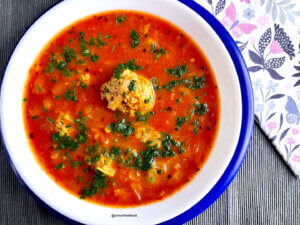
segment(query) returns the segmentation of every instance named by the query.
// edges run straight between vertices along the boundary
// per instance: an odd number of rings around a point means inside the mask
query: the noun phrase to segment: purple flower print
[[[268,126],[269,130],[273,130],[277,128],[277,123],[273,121],[271,122],[269,122],[267,126]]]
[[[253,44],[254,51],[249,50],[249,58],[255,65],[248,68],[249,72],[257,72],[261,70],[266,70],[269,74],[274,80],[281,80],[285,78],[277,72],[277,69],[281,67],[284,63],[286,58],[285,56],[274,58],[269,59],[268,57],[270,53],[275,54],[285,52],[291,60],[295,55],[295,51],[289,36],[284,32],[283,28],[280,28],[278,24],[274,24],[274,29],[275,31],[274,38],[272,38],[272,31],[269,27],[260,38],[257,49]],[[269,52],[265,54],[265,50],[269,45]],[[299,84],[300,86],[300,81]]]
[[[291,41],[289,36],[284,32],[284,29],[279,27],[279,24],[274,24],[275,34],[274,39],[279,45],[284,52],[289,55],[289,56],[291,60],[294,56],[295,58],[295,52],[294,47]]]

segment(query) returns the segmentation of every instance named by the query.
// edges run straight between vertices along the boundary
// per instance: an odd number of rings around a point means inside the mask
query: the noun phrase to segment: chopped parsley
[[[112,54],[115,50],[115,45],[113,45],[112,48],[111,52]]]
[[[65,133],[64,135],[61,135],[60,132],[57,132],[51,135],[52,139],[56,144],[56,146],[55,150],[59,150],[68,148],[69,149],[72,151],[74,151],[79,147],[79,143],[78,143],[77,139],[73,139]]]
[[[105,35],[104,37],[107,39],[111,39],[112,37],[112,35]]]
[[[84,42],[80,42],[81,54],[84,56],[89,56],[90,52],[87,48]]]
[[[178,150],[179,154],[180,154],[186,151],[185,150],[182,146],[186,143],[182,142],[176,141],[173,139],[171,134],[166,135],[168,134],[163,133],[163,137],[162,142],[163,150],[161,150],[161,153],[164,158],[169,157],[173,157],[175,154],[172,149],[172,146],[178,148]]]
[[[75,124],[76,122],[77,127],[76,127],[80,132],[76,137],[79,143],[86,143],[87,139],[87,126],[85,125],[86,117],[80,116],[79,118],[75,119]]]
[[[131,150],[132,149],[128,148],[125,150],[125,156],[129,154]]]
[[[203,88],[206,82],[206,81],[205,77],[194,76],[193,79],[192,91],[193,90],[197,90]]]
[[[92,62],[96,62],[101,58],[96,54],[92,55],[91,53],[90,55],[91,60]]]
[[[165,69],[166,72],[171,76],[175,76],[179,78],[181,78],[184,74],[188,73],[187,66],[185,65],[180,65],[178,66],[177,66],[174,68]]]
[[[51,82],[56,83],[57,83],[57,80],[52,77],[50,79]]]
[[[64,55],[64,56],[66,63],[70,63],[72,59],[74,60],[78,59],[77,58],[75,54],[75,51],[67,46],[65,46],[63,47]]]
[[[113,146],[113,147],[110,148],[110,153],[117,157],[121,155],[122,154],[122,150],[118,147]]]
[[[198,118],[194,120],[196,121],[192,122],[194,123],[190,123],[195,126],[194,127],[193,131],[194,135],[197,135],[198,134],[199,126],[198,128],[200,119]]]
[[[159,86],[158,81],[156,77],[152,77],[150,80],[151,83],[155,91],[156,90],[160,90],[161,88],[161,86]]]
[[[64,168],[64,164],[62,162],[58,164],[55,166],[55,169],[59,170],[60,169]]]
[[[119,118],[119,111],[116,111],[115,114],[116,118]]]
[[[126,21],[126,16],[124,15],[117,15],[116,18],[116,24],[119,25],[123,22],[125,23]]]
[[[47,68],[46,66],[45,72],[46,74],[54,72],[55,68],[54,69],[54,64],[51,62],[49,62]]]
[[[189,78],[183,79],[185,78],[180,78],[176,80],[172,80],[168,82],[169,83],[163,85],[163,88],[168,90],[169,91],[173,91],[173,89],[177,86],[182,84],[187,88],[189,88],[193,90],[197,90],[203,88],[205,84],[206,81],[204,77],[202,77],[194,76],[193,78]],[[184,92],[180,93],[184,96],[185,94]]]
[[[199,102],[193,104],[194,109],[192,110],[192,114],[196,114],[200,116],[202,116],[206,114],[208,110],[207,104],[205,103],[197,103]]]
[[[101,39],[102,34],[100,32],[97,36],[96,40],[95,39],[96,38],[89,38],[89,41],[86,41],[84,38],[85,34],[82,32],[79,33],[79,37],[81,53],[84,56],[89,56],[92,62],[96,62],[101,58],[96,54],[90,54],[92,53],[88,50],[87,45],[94,46],[96,41],[98,41],[97,42],[96,46],[99,47],[107,45],[107,43],[102,40]],[[78,60],[77,63],[80,64],[84,64],[84,61],[80,60]]]
[[[71,151],[75,151],[79,146],[80,143],[86,143],[87,139],[87,128],[85,124],[84,123],[86,120],[86,118],[82,116],[74,120],[77,126],[76,128],[80,133],[74,138],[72,138],[66,134],[66,133],[62,135],[60,132],[53,133],[51,136],[52,140],[56,143],[56,147],[55,150],[67,149],[67,148],[71,150]]]
[[[129,91],[136,91],[137,87],[136,89],[136,80],[132,80],[129,85],[128,87]]]
[[[98,193],[98,192],[102,191],[107,188],[108,184],[106,177],[106,175],[100,171],[97,170],[96,169],[92,179],[91,183],[88,188],[85,186],[82,191],[80,198],[83,199],[84,199],[87,197],[91,197]]]
[[[74,102],[77,102],[78,100],[75,94],[75,86],[73,86],[72,89],[67,90],[64,94],[65,101],[66,100]]]
[[[148,104],[151,100],[152,98],[152,96],[150,96],[144,100],[144,103]]]
[[[57,69],[61,71],[64,70],[65,66],[66,68],[66,63],[62,61],[60,61],[56,66]]]
[[[41,92],[43,90],[38,84],[36,87],[39,92]]]
[[[110,124],[109,123],[109,127],[112,133],[120,132],[124,137],[128,137],[131,134],[135,132],[135,128],[133,127],[131,122],[126,123],[126,120],[124,119],[122,119],[118,122],[114,122]]]
[[[72,73],[69,68],[65,68],[62,72],[62,75],[66,77],[68,77],[72,76]]]
[[[91,158],[91,163],[95,164],[96,163],[100,160],[100,156],[101,155],[97,154]]]
[[[43,104],[42,108],[44,112],[48,112],[48,111]]]
[[[38,115],[34,116],[33,116],[30,118],[37,121],[38,119]]]
[[[181,101],[181,98],[178,98],[176,101],[177,106]]]
[[[86,90],[87,88],[87,84],[86,83],[82,81],[80,84],[80,87]]]
[[[96,39],[98,43],[97,44],[96,46],[98,47],[105,46],[108,44],[101,39],[102,34],[100,32],[97,36],[97,39]]]
[[[99,143],[98,141],[95,145],[90,146],[88,145],[85,149],[85,153],[90,156],[96,153],[97,152],[98,152],[100,144]]]
[[[135,114],[137,117],[136,121],[142,121],[147,122],[150,118],[153,114],[154,116],[154,111],[150,111],[145,114],[144,115],[140,112],[136,112]]]
[[[156,47],[156,43],[152,43],[154,44],[151,44],[151,48],[150,52],[154,54],[155,54],[155,61],[157,61],[157,59],[163,55],[167,54],[166,50],[162,47],[161,46],[158,50]]]
[[[182,117],[177,117],[176,122],[176,127],[179,131],[181,129],[182,125],[188,121],[189,120],[189,116],[186,116]]]
[[[53,124],[54,122],[52,118],[48,117],[47,116],[47,120],[48,120],[50,124]]]
[[[161,143],[163,147],[163,150],[161,150],[161,153],[164,158],[168,157],[172,157],[176,155],[175,154],[172,150],[171,146],[174,145],[175,145],[176,142],[172,139],[172,135],[171,134],[167,135],[168,134],[163,134],[163,139]]]
[[[147,149],[143,151],[141,151],[139,156],[137,156],[134,162],[134,166],[136,170],[138,170],[147,171],[151,169],[153,164],[156,157],[160,156],[159,149],[158,150],[157,146],[147,146]]]
[[[122,74],[123,70],[127,69],[135,71],[141,70],[143,68],[139,65],[137,65],[135,64],[135,60],[134,58],[130,60],[125,63],[122,63],[118,65],[115,69],[113,73],[114,77],[115,78],[120,79],[122,78]]]
[[[85,65],[86,63],[84,60],[78,59],[76,63],[80,65]]]
[[[135,48],[139,45],[140,41],[138,32],[134,29],[130,32],[130,38],[132,39],[131,46],[133,48]]]

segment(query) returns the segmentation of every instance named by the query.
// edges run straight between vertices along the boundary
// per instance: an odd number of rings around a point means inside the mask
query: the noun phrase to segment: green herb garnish
[[[60,169],[64,168],[64,164],[62,162],[58,164],[55,166],[55,169],[59,170]]]
[[[134,48],[135,48],[139,45],[140,41],[138,32],[134,29],[130,32],[130,37],[132,40],[131,47]]]
[[[133,127],[131,122],[126,123],[126,120],[124,119],[122,119],[118,122],[114,122],[110,124],[109,123],[109,127],[112,133],[120,132],[124,137],[128,137],[131,134],[135,132],[135,128]]]
[[[135,60],[134,58],[130,60],[125,63],[122,63],[118,65],[115,69],[113,73],[114,77],[115,78],[120,79],[122,78],[122,74],[123,70],[127,69],[135,71],[140,70],[143,68],[139,65],[137,65],[135,64]]]
[[[128,88],[130,91],[136,91],[137,87],[136,89],[136,81],[134,80],[132,80],[129,85]]]
[[[186,116],[182,117],[177,117],[176,122],[176,127],[179,131],[181,129],[182,125],[188,121],[189,117],[190,116]]]
[[[192,110],[193,112],[191,113],[194,113],[200,116],[202,116],[206,114],[208,110],[207,104],[205,103],[195,103],[194,105],[193,103],[194,109]]]
[[[181,78],[184,74],[188,73],[187,66],[185,65],[180,65],[178,66],[174,67],[176,68],[172,68],[166,69],[166,72],[171,76],[175,76],[179,78]]]
[[[90,186],[88,187],[85,186],[82,191],[80,198],[83,199],[84,199],[87,197],[91,197],[98,193],[98,192],[102,191],[107,188],[108,184],[106,177],[106,175],[100,171],[97,170],[96,169],[92,179]]]
[[[123,22],[125,23],[126,21],[126,16],[124,15],[117,15],[116,18],[116,24],[119,25]]]
[[[74,102],[77,102],[78,100],[75,94],[75,86],[73,86],[72,89],[67,90],[64,94],[65,101],[66,100]]]

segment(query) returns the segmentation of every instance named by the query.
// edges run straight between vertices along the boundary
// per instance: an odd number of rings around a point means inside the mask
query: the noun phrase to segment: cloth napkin
[[[252,82],[254,94],[255,106],[255,119],[257,123],[275,147],[279,154],[288,165],[296,176],[300,179],[300,0],[195,0],[213,14],[223,25],[229,31],[242,53],[248,68]]]

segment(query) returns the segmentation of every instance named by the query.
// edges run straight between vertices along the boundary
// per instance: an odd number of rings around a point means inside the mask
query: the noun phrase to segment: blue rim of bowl
[[[242,122],[239,140],[234,154],[228,166],[222,176],[206,196],[188,210],[177,216],[159,224],[161,225],[174,224],[182,224],[192,219],[204,211],[218,199],[234,178],[242,164],[246,155],[251,138],[254,120],[254,102],[251,82],[247,67],[242,56],[240,51],[235,42],[227,31],[218,20],[205,9],[197,3],[191,0],[177,0],[191,9],[206,21],[219,37],[222,41],[231,57],[238,75],[241,90],[242,106]],[[60,213],[48,205],[35,194],[25,183],[16,169],[9,155],[6,147],[1,128],[0,130],[0,135],[1,141],[5,154],[10,165],[17,178],[26,191],[46,210],[60,219],[63,220],[69,224],[82,224]],[[46,10],[28,27],[19,40],[20,41],[30,27],[43,15],[58,4],[64,0],[60,0]],[[14,51],[13,50],[7,62],[2,78],[0,82],[1,90],[6,68]],[[19,45],[18,41],[14,49]],[[1,117],[0,119],[0,128],[1,126]]]

